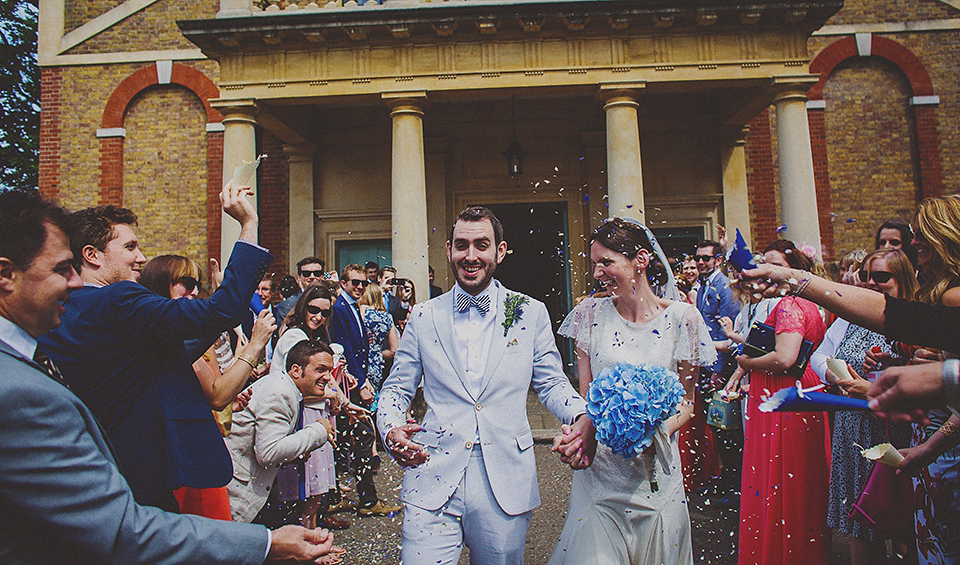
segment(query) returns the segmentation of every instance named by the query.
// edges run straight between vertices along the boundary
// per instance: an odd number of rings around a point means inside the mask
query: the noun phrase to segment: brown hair
[[[604,222],[593,232],[588,243],[596,242],[613,251],[620,253],[633,260],[642,248],[650,253],[650,262],[646,269],[646,273],[651,285],[658,286],[665,284],[668,280],[666,267],[662,264],[655,252],[643,228],[628,221],[617,217]]]
[[[115,226],[119,224],[137,225],[137,215],[128,209],[112,205],[106,205],[80,210],[69,215],[69,236],[74,257],[74,265],[79,273],[82,269],[83,260],[80,251],[89,244],[100,251],[104,251],[108,242],[117,237]]]
[[[764,253],[771,251],[778,251],[784,255],[789,266],[793,268],[809,271],[813,268],[813,261],[799,249],[795,245],[791,240],[775,240],[764,249]]]
[[[199,282],[201,278],[201,270],[194,261],[186,257],[178,255],[160,255],[147,262],[143,268],[139,282],[143,286],[152,291],[167,298],[171,298],[171,287],[184,277],[192,277]]]
[[[295,305],[287,315],[283,323],[287,329],[294,327],[301,328],[310,339],[321,339],[326,342],[329,342],[329,337],[326,329],[323,325],[315,331],[311,330],[306,323],[307,315],[307,305],[312,301],[316,299],[327,299],[333,305],[333,300],[331,291],[326,285],[319,284],[309,286],[301,295],[297,300]]]

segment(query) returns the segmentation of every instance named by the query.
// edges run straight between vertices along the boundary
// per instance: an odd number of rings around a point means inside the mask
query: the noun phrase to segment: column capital
[[[635,103],[645,88],[646,83],[642,81],[636,82],[614,82],[600,83],[596,98],[608,104],[613,103]]]
[[[210,105],[224,115],[224,123],[244,121],[255,124],[255,117],[259,109],[257,102],[253,99],[211,99]]]
[[[808,98],[805,90],[785,90],[775,94],[774,99],[774,104],[790,101],[803,103],[805,104]]]
[[[391,116],[398,114],[409,113],[422,115],[424,107],[428,104],[428,100],[426,91],[399,91],[395,92],[385,92],[381,93],[381,97],[385,104],[392,110]]]
[[[316,151],[316,145],[310,144],[283,144],[282,148],[289,163],[312,161],[314,155]]]

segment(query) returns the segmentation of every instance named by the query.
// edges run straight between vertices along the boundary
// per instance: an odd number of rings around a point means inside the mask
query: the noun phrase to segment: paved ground
[[[539,442],[534,448],[537,461],[542,503],[534,512],[528,533],[525,560],[526,565],[544,565],[549,557],[561,530],[566,513],[573,472],[549,451],[549,445]],[[709,498],[692,493],[688,498],[693,531],[694,563],[718,565],[735,565],[738,519],[738,510],[721,510],[712,505]],[[362,518],[345,514],[339,514],[352,522],[350,529],[335,533],[336,543],[348,549],[344,563],[348,565],[391,565],[400,563],[400,540],[401,516]],[[385,457],[377,478],[378,493],[385,500],[396,503],[403,470]],[[560,424],[540,406],[532,394],[528,402],[528,414],[532,427],[545,426],[534,432],[542,440],[554,436]],[[832,564],[839,565],[849,564],[849,547],[846,539],[834,539]],[[469,562],[466,549],[459,562],[464,565]]]

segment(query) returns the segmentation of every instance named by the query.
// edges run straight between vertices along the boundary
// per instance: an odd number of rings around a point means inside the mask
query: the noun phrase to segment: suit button
[[[465,448],[468,449],[472,449],[473,445],[473,443],[468,441],[468,442],[465,443]]]
[[[482,403],[478,403],[475,405],[475,409],[478,411],[480,411],[482,408]]]

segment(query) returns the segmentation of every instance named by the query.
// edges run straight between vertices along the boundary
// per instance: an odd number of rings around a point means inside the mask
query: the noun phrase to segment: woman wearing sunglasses
[[[889,430],[885,422],[868,412],[854,411],[837,411],[834,416],[827,525],[851,536],[850,551],[852,565],[867,565],[887,562],[886,543],[882,536],[861,522],[850,518],[849,513],[869,478],[872,466],[870,461],[861,456],[858,446],[869,447],[890,441],[897,447],[905,447],[909,442],[909,431],[901,425]],[[864,377],[869,376],[863,365],[867,352],[874,349],[892,356],[891,341],[880,334],[838,318],[831,326],[824,341],[811,358],[812,367],[826,382],[837,384],[845,394],[864,398],[871,381]],[[909,258],[902,251],[890,248],[881,248],[865,256],[858,270],[858,285],[899,298],[913,300],[918,286]],[[828,358],[837,358],[855,370],[851,372],[852,379],[841,380],[825,365]]]
[[[206,399],[212,408],[222,435],[229,433],[233,410],[242,408],[249,399],[242,391],[257,364],[259,358],[276,327],[274,319],[268,310],[264,310],[257,318],[249,341],[239,347],[235,356],[229,352],[229,339],[220,339],[192,364]],[[190,258],[176,255],[161,255],[151,260],[144,266],[139,283],[148,289],[164,297],[174,299],[196,299],[202,290],[200,284],[201,270]],[[205,489],[184,487],[174,492],[180,506],[181,512],[230,521],[231,513],[225,486]],[[224,358],[222,368],[217,349],[218,344],[226,344],[227,354]]]

